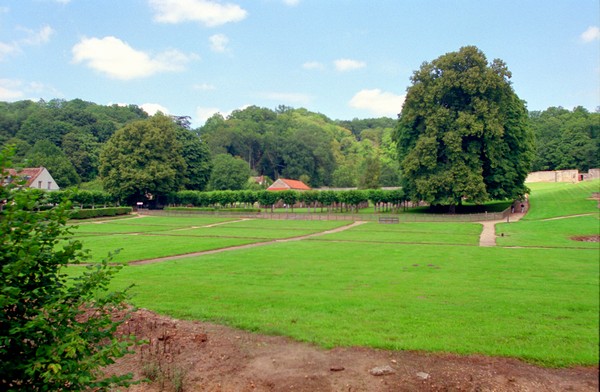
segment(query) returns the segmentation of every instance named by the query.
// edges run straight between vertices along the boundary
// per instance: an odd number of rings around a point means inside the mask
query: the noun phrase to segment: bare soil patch
[[[571,237],[572,240],[584,242],[600,242],[600,235],[591,235],[589,236],[575,236]]]
[[[142,309],[135,312],[129,320],[121,326],[121,332],[136,335],[149,341],[147,345],[138,347],[137,352],[120,359],[106,370],[110,373],[133,373],[137,379],[153,376],[154,382],[140,384],[129,388],[128,392],[151,391],[337,391],[566,391],[597,391],[599,387],[598,378],[598,366],[557,369],[542,368],[513,359],[488,357],[479,355],[462,356],[449,354],[434,354],[406,351],[391,351],[352,347],[327,350],[279,336],[266,336],[205,322],[176,320]]]

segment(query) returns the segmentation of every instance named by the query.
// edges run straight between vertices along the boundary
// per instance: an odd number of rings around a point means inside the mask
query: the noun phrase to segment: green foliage
[[[181,154],[182,146],[177,139],[177,125],[168,117],[161,115],[157,115],[149,119],[132,123],[117,131],[104,146],[100,158],[100,173],[106,190],[128,204],[152,198],[156,200],[175,190],[179,190],[185,181],[184,172],[186,165],[185,161]]]
[[[210,156],[210,152],[207,145],[195,134],[184,128],[180,127],[176,129],[177,138],[182,146],[181,155],[185,161],[186,167],[184,177],[184,188],[194,190],[204,190],[209,180],[212,167]]]
[[[530,121],[535,134],[535,141],[536,153],[532,169],[534,171],[570,169],[577,169],[581,171],[586,171],[591,168],[600,168],[600,112],[590,113],[582,107],[577,107],[572,111],[561,108],[551,107],[544,111],[530,113]]]
[[[125,107],[116,105],[108,106],[98,105],[78,99],[67,101],[54,99],[48,102],[17,101],[12,103],[0,102],[0,145],[13,144],[17,146],[13,161],[15,165],[22,167],[32,167],[33,163],[26,159],[28,151],[33,145],[40,141],[48,142],[61,150],[60,158],[64,164],[71,162],[77,173],[84,181],[89,181],[97,177],[98,167],[98,156],[101,143],[105,142],[117,129],[130,122],[148,117],[146,113],[135,105]],[[47,167],[55,179],[63,175]],[[76,181],[60,179],[59,185],[61,181],[68,185],[75,184]]]
[[[132,211],[132,207],[110,207],[108,208],[80,209],[76,209],[72,211],[69,216],[72,219],[84,219],[109,216],[114,216],[130,214]]]
[[[126,385],[131,375],[106,377],[100,371],[100,367],[113,363],[114,359],[126,354],[133,341],[115,337],[116,329],[121,322],[112,320],[112,311],[124,309],[125,291],[108,292],[108,285],[119,268],[109,266],[107,259],[70,279],[65,273],[66,266],[88,259],[80,241],[70,239],[71,231],[66,225],[71,203],[65,201],[53,209],[41,211],[40,207],[46,204],[45,193],[25,188],[17,188],[18,183],[5,184],[4,170],[9,164],[6,150],[0,154],[0,200],[4,200],[0,213],[0,334],[0,389],[12,391],[78,391],[90,388],[103,390],[112,385]]]
[[[251,174],[250,169],[245,161],[240,158],[236,158],[226,154],[220,154],[214,157],[212,170],[209,183],[209,189],[214,190],[240,190],[244,188]]]
[[[387,137],[392,132],[394,120],[390,119],[372,120],[360,125],[360,130],[372,134],[363,143],[358,140],[359,132],[355,135],[342,124],[354,124],[355,120],[351,122],[335,122],[321,114],[310,112],[305,109],[281,108],[275,111],[269,109],[252,106],[245,109],[235,111],[226,119],[219,115],[212,116],[198,132],[207,143],[213,156],[227,154],[242,158],[254,172],[274,178],[284,177],[298,179],[305,176],[309,178],[311,186],[356,186],[362,170],[362,161],[367,158],[380,159],[389,159],[387,153],[377,154],[380,149],[389,149],[391,138]]]
[[[413,74],[411,86],[408,91],[395,137],[397,144],[406,189],[412,200],[423,200],[432,204],[457,205],[466,200],[477,202],[493,199],[518,198],[527,192],[524,182],[532,159],[533,138],[527,122],[527,114],[524,104],[513,91],[509,81],[511,74],[500,59],[488,64],[485,55],[475,47],[462,47],[458,52],[448,53],[429,63],[425,63]]]

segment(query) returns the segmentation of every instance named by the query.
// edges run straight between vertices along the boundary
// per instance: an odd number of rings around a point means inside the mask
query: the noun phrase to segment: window
[[[38,188],[41,189],[42,187],[42,181],[38,181]]]
[[[48,180],[47,189],[50,190],[51,188],[51,183],[53,182],[49,181]]]

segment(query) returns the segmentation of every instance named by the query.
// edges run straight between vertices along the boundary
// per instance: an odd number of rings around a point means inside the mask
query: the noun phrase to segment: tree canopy
[[[572,111],[559,107],[551,107],[544,111],[530,112],[530,121],[536,137],[536,151],[532,171],[571,169],[576,169],[583,171],[600,167],[600,112],[591,113],[582,107],[576,107]]]
[[[160,197],[183,187],[186,164],[182,156],[183,147],[177,137],[177,125],[168,117],[161,115],[157,115],[152,118],[131,123],[117,131],[108,141],[101,152],[100,161],[100,174],[106,190],[120,199],[129,203],[137,201],[156,200]]]
[[[509,81],[511,74],[503,61],[497,59],[488,64],[485,55],[477,47],[469,46],[441,56],[430,62],[426,62],[413,74],[395,134],[404,184],[411,199],[427,201],[433,205],[458,205],[464,200],[480,202],[490,199],[519,198],[527,192],[524,181],[531,167],[533,143],[533,135],[528,125],[527,111],[524,102],[518,98]]]

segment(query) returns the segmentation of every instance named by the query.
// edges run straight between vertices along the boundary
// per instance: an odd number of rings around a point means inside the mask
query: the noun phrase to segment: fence
[[[205,211],[157,210],[141,210],[137,213],[144,215],[171,216],[215,216],[237,218],[268,219],[277,220],[313,220],[320,221],[324,220],[345,221],[378,221],[380,217],[391,216],[398,219],[399,222],[471,222],[486,221],[507,220],[510,213],[510,207],[501,212],[491,213],[463,214],[432,214],[418,213],[380,214],[360,214],[338,213],[313,213],[305,212],[301,213],[281,212],[250,212],[246,213],[242,212],[224,211]]]

